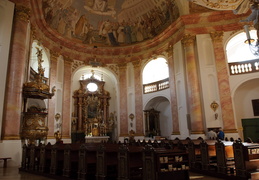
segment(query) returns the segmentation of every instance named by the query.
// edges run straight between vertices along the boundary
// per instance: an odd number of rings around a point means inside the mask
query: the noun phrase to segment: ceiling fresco
[[[179,16],[179,10],[174,0],[42,0],[42,12],[43,10],[45,20],[48,26],[64,37],[77,41],[84,44],[88,44],[94,46],[122,46],[134,44],[153,38],[160,33],[176,20]]]

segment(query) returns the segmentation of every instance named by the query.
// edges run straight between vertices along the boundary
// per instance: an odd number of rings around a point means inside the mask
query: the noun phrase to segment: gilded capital
[[[136,68],[137,68],[141,66],[141,61],[137,60],[138,61],[133,61],[132,63],[135,69]]]
[[[16,13],[15,17],[20,20],[27,21],[25,22],[29,21],[30,17],[30,9],[26,7],[18,5],[15,7],[15,15]]]
[[[174,49],[172,48],[174,48],[172,44],[170,44],[167,49],[166,51],[170,57],[171,56],[172,56],[174,52]]]
[[[60,54],[56,52],[51,50],[50,53],[51,56],[51,60],[56,60],[56,62]]]
[[[214,31],[216,32],[211,32],[210,35],[213,41],[215,41],[222,42],[223,40],[224,32],[222,31]]]
[[[127,63],[122,63],[118,64],[119,69],[122,70],[127,68]]]
[[[64,62],[66,64],[72,65],[73,61],[70,57],[66,56],[63,56]]]
[[[182,43],[184,47],[187,47],[193,45],[194,45],[195,39],[196,41],[196,36],[194,35],[186,34],[183,36]]]

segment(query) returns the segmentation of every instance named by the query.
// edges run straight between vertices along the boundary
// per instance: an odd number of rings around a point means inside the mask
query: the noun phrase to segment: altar
[[[109,138],[109,136],[85,136],[85,143],[94,143],[107,142]]]

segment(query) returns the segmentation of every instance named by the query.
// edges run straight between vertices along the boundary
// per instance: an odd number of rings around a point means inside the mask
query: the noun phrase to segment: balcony
[[[158,81],[152,83],[146,84],[143,85],[143,93],[146,94],[155,92],[163,90],[169,88],[169,78],[168,78]]]
[[[259,59],[255,59],[257,60],[244,61],[240,62],[228,63],[230,75],[235,75],[251,73],[255,72],[259,72]]]

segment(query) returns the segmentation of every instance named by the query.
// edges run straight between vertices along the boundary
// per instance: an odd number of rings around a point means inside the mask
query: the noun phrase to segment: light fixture
[[[244,25],[244,29],[246,34],[247,40],[245,40],[245,43],[249,45],[250,51],[251,51],[253,55],[258,56],[259,56],[259,46],[258,39],[256,40],[251,38],[249,29],[249,25]]]

